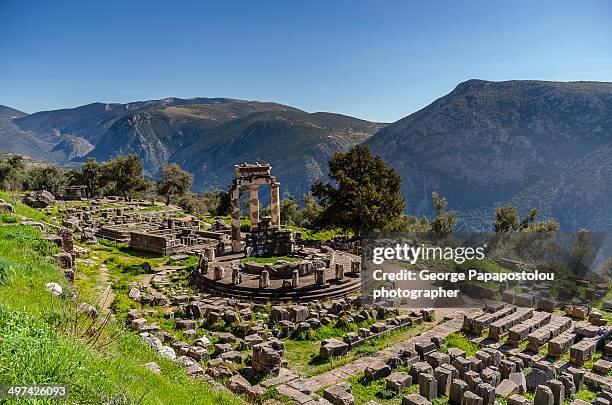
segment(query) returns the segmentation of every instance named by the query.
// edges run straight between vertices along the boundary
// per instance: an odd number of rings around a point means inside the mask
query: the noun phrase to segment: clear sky
[[[522,79],[612,81],[612,2],[608,0],[541,0],[355,1],[269,1],[265,0],[237,1],[46,1],[0,0],[0,103],[27,112],[72,107],[93,102],[123,102],[168,97],[225,97],[278,102],[311,111],[331,111],[389,123],[412,113],[453,89],[457,83],[472,78],[495,80]]]

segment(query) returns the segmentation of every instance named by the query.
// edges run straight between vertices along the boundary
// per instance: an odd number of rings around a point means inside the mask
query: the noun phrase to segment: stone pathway
[[[463,312],[457,312],[451,320],[437,325],[419,335],[381,350],[376,357],[363,357],[352,362],[329,371],[309,378],[305,380],[315,391],[340,382],[348,377],[364,371],[375,359],[379,358],[385,359],[395,357],[403,350],[410,349],[414,349],[415,343],[425,340],[427,341],[435,336],[443,338],[453,333],[459,332],[463,323]]]
[[[352,362],[315,376],[301,380],[297,374],[285,369],[281,374],[281,378],[264,381],[267,386],[275,386],[279,392],[290,397],[299,404],[313,404],[316,402],[313,393],[323,388],[342,382],[351,376],[362,372],[376,359],[385,359],[398,356],[401,351],[407,349],[414,349],[415,343],[425,340],[428,341],[434,336],[443,338],[449,335],[460,331],[463,323],[464,310],[460,310],[454,309],[450,320],[439,324],[415,337],[388,347],[380,351],[376,357],[362,357]]]

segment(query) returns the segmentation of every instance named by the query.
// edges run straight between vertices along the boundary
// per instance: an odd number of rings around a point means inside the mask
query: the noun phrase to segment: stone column
[[[321,268],[323,269],[316,269],[314,275],[315,275],[314,280],[315,278],[315,284],[320,285],[325,285],[326,283],[326,279],[325,268]]]
[[[219,281],[223,279],[225,275],[224,272],[224,268],[221,266],[215,266],[213,276],[215,281]]]
[[[258,225],[259,221],[259,208],[258,185],[251,185],[250,188],[249,211],[249,216],[252,230]]]
[[[61,232],[62,242],[62,247],[66,253],[67,252],[73,255],[74,249],[73,233],[67,230],[65,230]]]
[[[335,275],[337,280],[342,280],[344,277],[344,265],[339,263],[336,263],[335,266]]]
[[[240,284],[241,282],[241,276],[238,267],[233,267],[232,270],[232,284],[236,286]]]
[[[198,268],[201,274],[207,274],[208,270],[208,262],[209,264],[208,257],[204,254],[199,252],[198,257]]]
[[[231,223],[232,245],[232,252],[240,252],[241,250],[240,220],[240,211],[239,190],[237,186],[232,186],[230,190],[231,198],[231,215],[232,219]]]
[[[271,226],[275,226],[279,228],[281,224],[280,211],[280,200],[279,187],[279,183],[272,183],[271,186]]]
[[[259,287],[259,288],[263,289],[264,288],[268,288],[270,285],[270,279],[269,274],[267,270],[262,270],[260,274]]]
[[[299,272],[297,269],[293,271],[292,276],[292,288],[298,288],[299,286]]]

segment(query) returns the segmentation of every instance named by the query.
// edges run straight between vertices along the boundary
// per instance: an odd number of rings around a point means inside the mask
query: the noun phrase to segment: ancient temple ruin
[[[270,174],[272,167],[268,164],[245,164],[234,166],[234,178],[233,183],[230,187],[231,202],[232,230],[232,252],[238,252],[242,251],[240,228],[240,192],[241,188],[249,188],[249,217],[252,229],[256,229],[260,223],[259,212],[259,199],[258,190],[260,186],[269,185],[271,190],[271,217],[269,223],[270,228],[280,229],[281,225],[280,218],[280,196],[279,189],[280,183],[276,183],[276,178]]]

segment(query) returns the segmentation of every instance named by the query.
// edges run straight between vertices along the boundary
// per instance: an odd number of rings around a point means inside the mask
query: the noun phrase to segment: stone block
[[[408,374],[404,372],[394,372],[386,378],[386,385],[387,389],[391,390],[397,393],[412,385],[412,377]]]
[[[434,370],[434,375],[436,379],[438,387],[438,395],[442,396],[449,395],[452,382],[453,378],[453,373],[450,369],[443,367],[439,367]]]
[[[492,385],[485,383],[479,384],[476,390],[476,394],[481,397],[483,401],[483,405],[494,405],[496,396],[495,389]]]
[[[531,404],[531,401],[523,396],[518,394],[515,394],[507,398],[507,405],[527,405]]]
[[[524,394],[527,390],[526,378],[524,374],[521,372],[514,372],[516,373],[511,373],[508,378],[508,379],[516,384],[518,388],[518,393],[520,394]]]
[[[371,380],[376,380],[387,377],[391,374],[391,368],[385,363],[380,360],[375,360],[365,369],[364,373],[366,377]]]
[[[431,401],[437,397],[437,393],[438,389],[437,386],[437,382],[433,375],[425,373],[420,373],[418,382],[419,386],[419,391],[420,395],[424,397],[428,400]]]
[[[431,405],[431,402],[427,400],[427,398],[417,394],[411,394],[404,396],[402,399],[402,405]]]
[[[461,398],[463,397],[464,393],[468,391],[468,384],[462,380],[458,379],[452,381],[449,399],[449,402],[453,404],[460,405],[461,403]]]
[[[500,396],[504,398],[507,398],[511,396],[516,393],[518,393],[519,389],[516,383],[509,379],[505,379],[496,387],[495,391],[496,395]]]
[[[354,397],[353,397],[350,384],[346,383],[342,383],[326,388],[323,393],[324,398],[330,402],[334,405],[354,405],[355,401]]]
[[[443,364],[450,364],[450,356],[447,354],[439,352],[432,352],[427,355],[427,362],[431,365],[433,369],[435,369],[439,367]]]
[[[565,397],[565,390],[564,386],[562,382],[554,379],[547,382],[546,386],[551,389],[553,396],[553,405],[562,405]]]
[[[467,391],[464,395],[461,401],[461,405],[483,405],[483,399],[479,396],[471,391]]]
[[[554,397],[551,389],[544,385],[538,385],[535,391],[534,405],[554,405]]]

